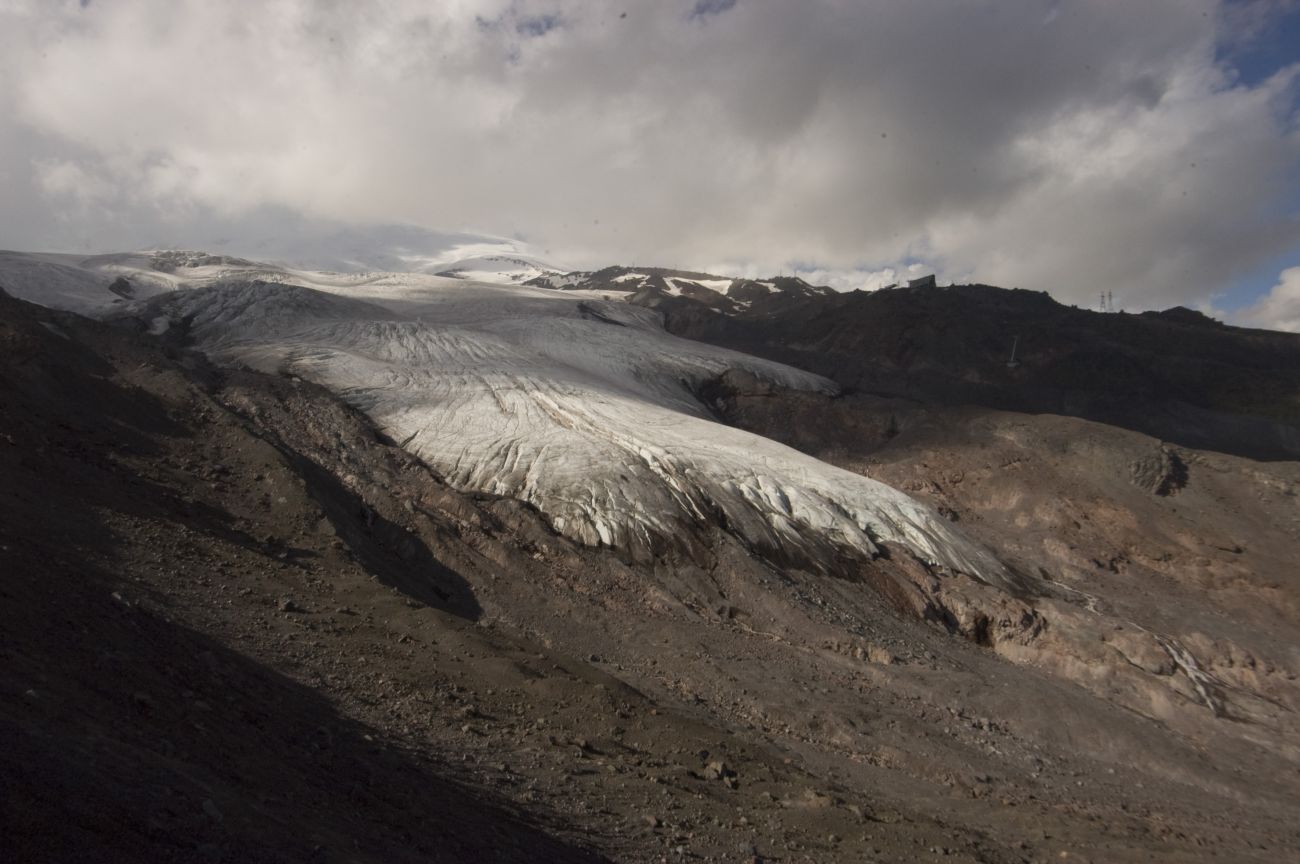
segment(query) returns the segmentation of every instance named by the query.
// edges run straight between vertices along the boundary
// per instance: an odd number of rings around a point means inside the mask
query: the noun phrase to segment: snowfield
[[[558,278],[564,275],[560,269],[530,257],[515,255],[484,255],[454,261],[441,266],[436,275],[451,276],[462,280],[511,284],[521,284],[540,277]]]
[[[839,469],[765,438],[716,423],[696,395],[702,385],[729,370],[744,370],[763,380],[804,391],[833,392],[833,383],[797,369],[667,335],[653,310],[554,290],[415,274],[345,274],[283,269],[245,262],[215,262],[199,257],[164,274],[151,268],[149,255],[49,259],[5,253],[0,256],[0,285],[19,297],[88,314],[139,317],[155,334],[178,328],[217,361],[317,381],[368,414],[390,437],[424,459],[453,486],[522,499],[542,510],[557,531],[584,544],[613,546],[639,559],[694,544],[711,525],[723,525],[759,553],[800,561],[824,560],[826,547],[845,547],[874,555],[881,541],[901,542],[928,561],[1000,584],[1008,578],[1002,565],[929,508],[882,483]],[[127,302],[106,289],[117,276],[126,276],[139,298]]]

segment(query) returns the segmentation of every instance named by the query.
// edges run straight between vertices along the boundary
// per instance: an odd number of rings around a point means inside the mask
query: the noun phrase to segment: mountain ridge
[[[654,303],[670,332],[766,357],[830,377],[847,390],[944,403],[965,402],[999,409],[1067,414],[1119,425],[1185,444],[1270,459],[1300,458],[1300,334],[1234,327],[1194,313],[1172,310],[1136,314],[1091,312],[1056,302],[1047,293],[973,285],[888,290],[828,295],[815,299],[774,296],[722,317],[685,297]]]

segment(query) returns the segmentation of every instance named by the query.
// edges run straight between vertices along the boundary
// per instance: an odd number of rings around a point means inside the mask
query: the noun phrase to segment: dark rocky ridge
[[[946,405],[967,404],[1014,411],[1076,416],[1147,433],[1178,444],[1264,459],[1300,459],[1300,335],[1226,326],[1186,309],[1144,314],[1098,313],[1061,305],[1044,293],[968,285],[812,296],[771,295],[724,315],[686,298],[667,298],[650,304],[663,311],[667,329],[676,334],[784,362],[834,379],[847,390]],[[1015,365],[1009,365],[1013,344],[1018,339]]]
[[[609,296],[626,295],[632,302],[652,307],[680,296],[708,308],[725,313],[733,313],[747,307],[755,300],[777,293],[788,298],[826,296],[834,293],[831,288],[811,285],[799,277],[780,276],[765,280],[723,277],[712,274],[659,267],[610,266],[596,271],[539,276],[524,283],[530,286],[561,290],[607,291]],[[718,282],[728,282],[723,291],[715,289]],[[713,283],[714,287],[708,287],[703,283]],[[672,279],[675,284],[670,286],[668,279]]]

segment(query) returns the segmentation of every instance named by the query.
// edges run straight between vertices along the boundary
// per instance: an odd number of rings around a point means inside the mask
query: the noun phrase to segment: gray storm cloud
[[[1239,83],[1215,57],[1241,13],[1207,0],[1052,0],[635,2],[460,0],[441,2],[67,2],[0,0],[0,175],[2,247],[112,248],[154,242],[244,242],[298,220],[345,224],[399,223],[520,237],[574,266],[632,262],[773,271],[798,263],[844,285],[920,261],[950,276],[1047,290],[1064,299],[1088,303],[1101,285],[1134,308],[1207,301],[1230,280],[1300,242],[1294,190],[1300,174],[1294,66],[1253,87]]]

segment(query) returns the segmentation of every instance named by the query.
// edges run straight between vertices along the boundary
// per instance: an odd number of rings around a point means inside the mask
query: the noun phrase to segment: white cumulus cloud
[[[1280,274],[1279,281],[1266,296],[1254,305],[1240,311],[1235,319],[1241,325],[1296,332],[1300,332],[1300,267],[1287,268]]]
[[[676,2],[569,0],[397,0],[376,4],[321,0],[92,0],[3,0],[0,17],[0,246],[79,248],[167,243],[250,245],[258,232],[301,231],[301,224],[364,225],[395,223],[520,238],[568,263],[591,266],[617,262],[702,267],[724,260],[760,272],[826,272],[840,288],[875,284],[918,264],[946,276],[1047,290],[1064,299],[1087,303],[1102,286],[1129,308],[1204,302],[1234,278],[1300,243],[1294,191],[1300,170],[1295,67],[1248,87],[1222,62],[1216,47],[1249,37],[1258,20],[1212,0],[978,0],[957,4],[924,0]]]

